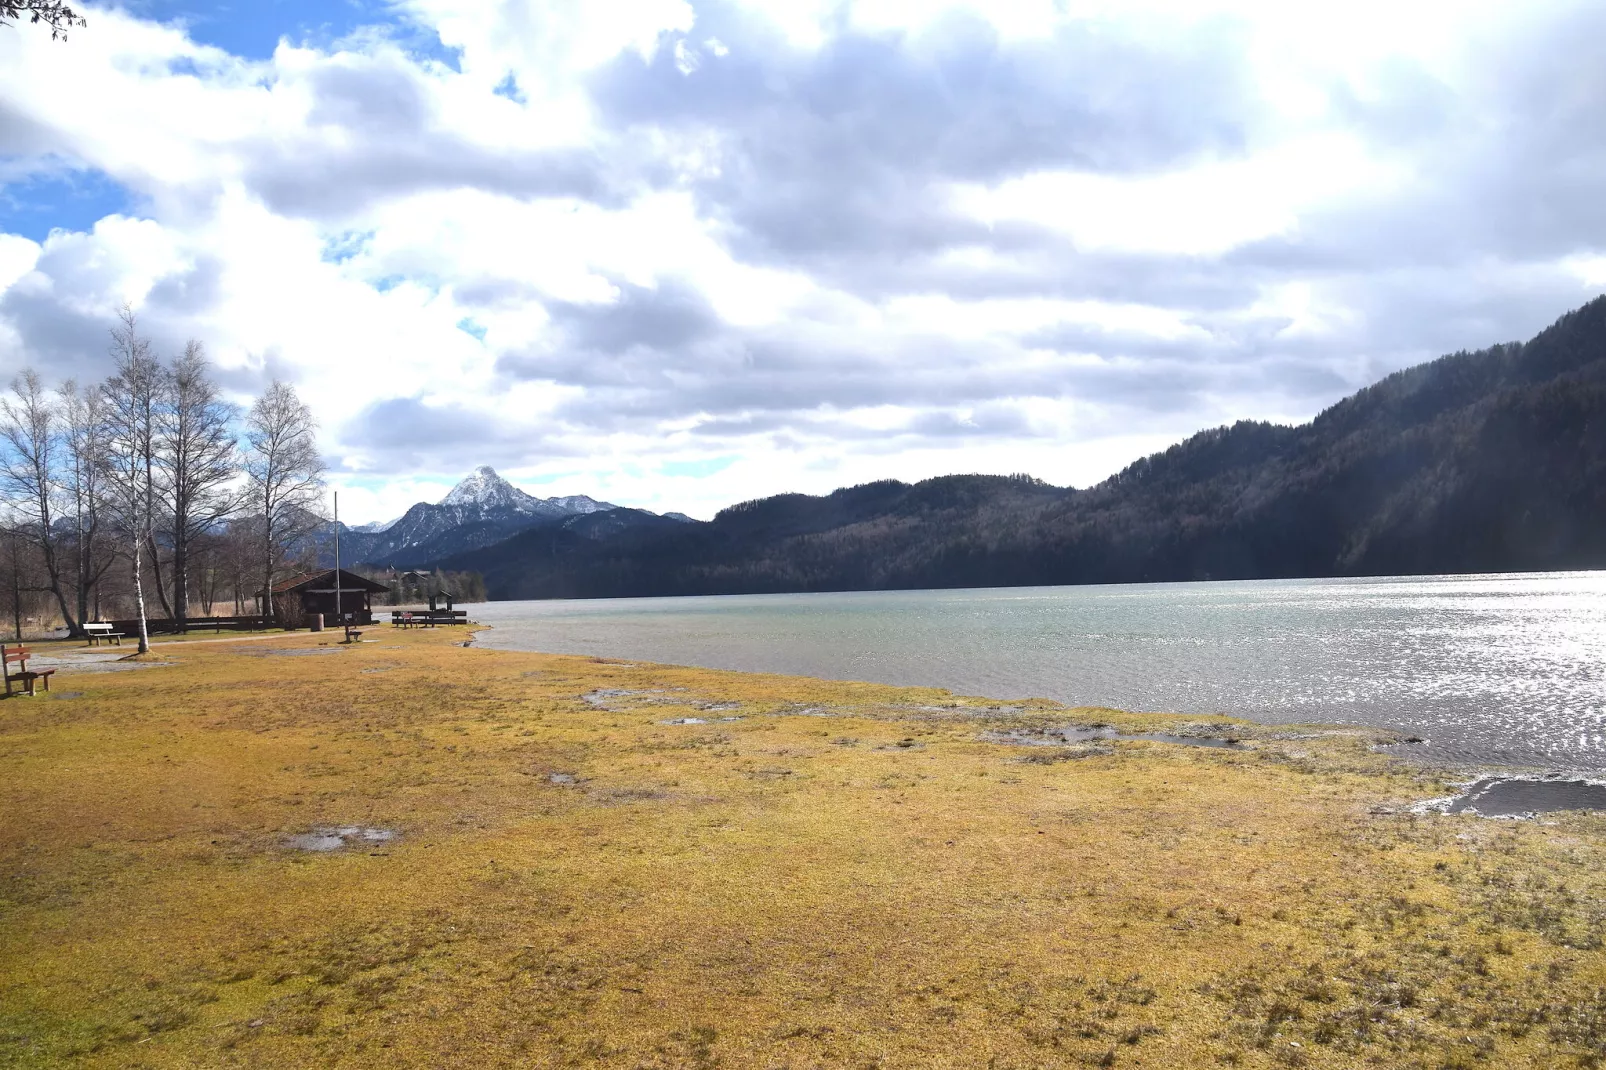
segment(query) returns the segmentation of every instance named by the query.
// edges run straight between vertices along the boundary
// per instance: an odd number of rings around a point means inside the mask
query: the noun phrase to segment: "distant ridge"
[[[1513,571],[1606,567],[1606,297],[1567,314],[1529,342],[1455,354],[1388,376],[1296,427],[1246,421],[1206,431],[1140,461],[1095,487],[1077,491],[1019,477],[948,476],[912,485],[890,480],[841,490],[822,497],[786,494],[732,506],[707,524],[677,524],[660,517],[601,534],[559,529],[528,532],[443,559],[445,567],[481,571],[493,598],[589,597]]]
[[[540,524],[615,510],[617,506],[581,495],[539,499],[514,486],[489,466],[480,466],[453,487],[439,503],[419,503],[391,523],[341,529],[342,562],[414,568],[442,557],[484,547]],[[320,557],[332,560],[332,545],[320,547]]]

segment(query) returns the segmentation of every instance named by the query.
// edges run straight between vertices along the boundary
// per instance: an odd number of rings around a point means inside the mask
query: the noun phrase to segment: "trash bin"
[[[310,615],[310,630],[313,632],[322,632],[324,625],[323,614],[319,613],[314,613]]]

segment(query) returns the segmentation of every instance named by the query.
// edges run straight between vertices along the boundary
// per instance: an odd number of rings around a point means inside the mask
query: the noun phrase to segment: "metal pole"
[[[334,491],[334,556],[335,606],[337,619],[345,626],[345,622],[341,609],[341,586],[339,542],[338,491]],[[347,629],[347,636],[349,639],[349,629]]]

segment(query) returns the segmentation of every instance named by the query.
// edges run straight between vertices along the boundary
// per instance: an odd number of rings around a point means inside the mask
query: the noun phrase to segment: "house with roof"
[[[273,603],[279,610],[279,619],[292,627],[307,621],[315,614],[322,614],[324,621],[332,625],[338,623],[343,615],[354,625],[373,624],[371,604],[373,595],[388,593],[389,587],[343,569],[326,569],[290,577],[272,585]],[[266,612],[264,592],[259,590],[256,595],[260,614]]]

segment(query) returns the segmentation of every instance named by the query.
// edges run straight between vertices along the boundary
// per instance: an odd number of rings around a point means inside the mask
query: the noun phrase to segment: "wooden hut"
[[[309,620],[313,614],[322,614],[325,621],[332,625],[338,623],[336,604],[337,588],[339,595],[339,612],[358,625],[373,624],[371,601],[373,595],[388,592],[388,587],[345,570],[327,569],[288,578],[273,585],[273,598],[276,605],[288,610],[290,605],[299,606],[301,620]],[[282,618],[294,617],[295,613],[281,611]],[[257,597],[259,604],[264,601],[263,592],[259,591]]]

